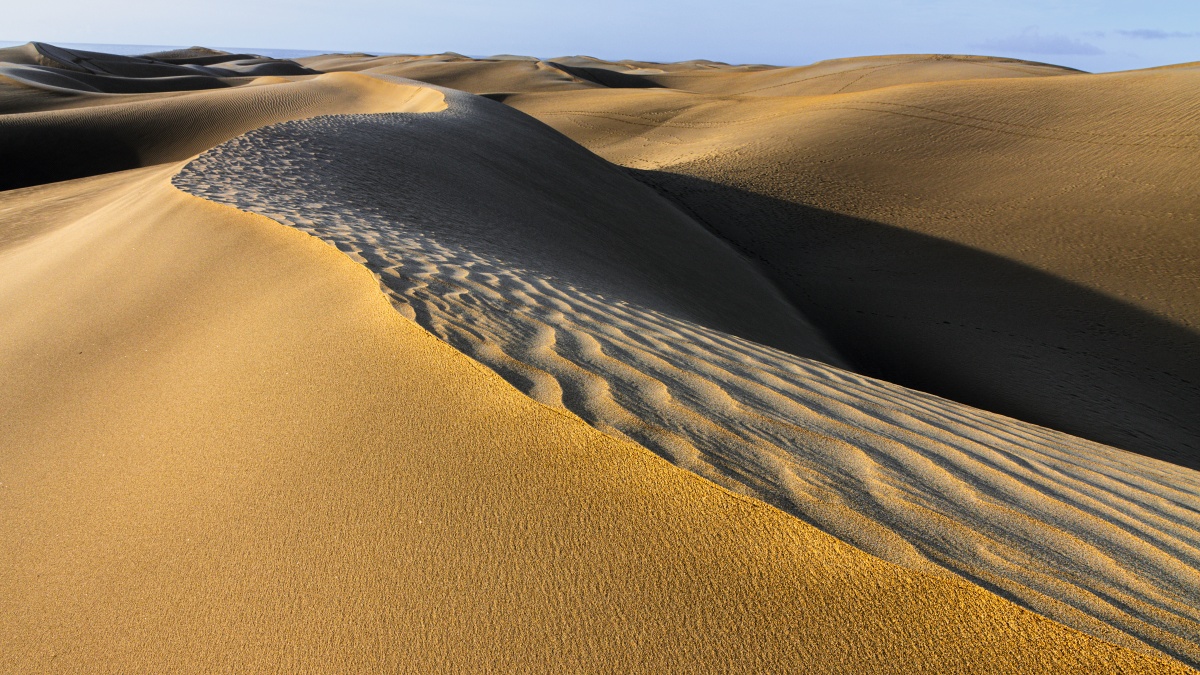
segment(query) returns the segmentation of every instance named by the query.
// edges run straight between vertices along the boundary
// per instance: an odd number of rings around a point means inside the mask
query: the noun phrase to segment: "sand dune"
[[[71,73],[142,80],[144,86],[152,86],[157,81],[164,78],[198,75],[213,77],[279,75],[312,75],[319,74],[292,61],[266,58],[248,54],[234,54],[201,48],[147,54],[142,56],[125,56],[58,47],[50,44],[32,42],[22,46],[0,49],[0,60],[11,65],[41,66]]]
[[[824,61],[808,66],[739,71],[726,68],[697,71],[673,72],[669,74],[649,76],[660,86],[693,92],[745,96],[809,96],[858,92],[894,86],[934,82],[1059,76],[1078,72],[1068,68],[1019,60],[960,55],[940,55],[919,54],[863,57]]]
[[[333,55],[300,59],[305,66],[326,72],[360,72],[368,70],[375,73],[413,79],[477,93],[528,91],[548,91],[598,87],[602,85],[580,80],[546,62],[535,59],[498,59],[476,60],[458,55],[361,57],[342,55]]]
[[[737,321],[736,299],[753,297],[711,262],[670,246],[687,228],[665,229],[653,195],[617,197],[603,167],[498,104],[449,93],[450,109],[439,115],[334,117],[263,128],[206,153],[176,177],[176,185],[197,195],[256,212],[323,237],[376,272],[406,314],[545,404],[566,408],[600,429],[635,441],[731,489],[767,500],[866,550],[902,565],[933,572],[948,570],[996,589],[1045,615],[1128,646],[1149,646],[1194,660],[1200,625],[1200,518],[1200,478],[1193,472],[864,377],[830,365],[829,357],[798,358],[806,347],[779,350]],[[728,299],[668,266],[671,256],[697,262],[716,286],[736,291]],[[680,284],[669,299],[647,295],[646,288],[670,288],[635,269],[659,269]],[[607,201],[646,215],[644,224],[603,206]],[[532,178],[539,166],[555,185],[548,190]],[[576,253],[582,248],[594,259],[590,266]],[[586,190],[600,203],[580,201]],[[433,169],[442,160],[453,174]]]
[[[837,96],[787,97],[714,97],[676,92],[603,90],[511,96],[504,101],[542,119],[603,156],[632,167],[754,260],[860,370],[896,382],[1193,468],[1200,465],[1200,340],[1200,305],[1197,173],[1190,167],[1197,148],[1194,70],[1155,70],[1142,72],[906,85]],[[742,91],[745,73],[725,76],[729,91]]]
[[[589,57],[557,57],[543,60],[528,58],[471,58],[456,54],[431,56],[371,57],[336,55],[313,57],[298,60],[306,66],[325,72],[345,71],[389,74],[480,94],[545,92],[581,89],[626,89],[659,88],[720,95],[773,96],[821,95],[863,91],[905,84],[1003,78],[1043,77],[1078,74],[1074,69],[1020,60],[958,55],[895,55],[830,60],[799,68],[758,65],[737,66],[709,61],[693,61],[667,64],[632,61],[611,62]]]
[[[1164,171],[1188,151],[1186,82],[1155,75],[1115,84],[1050,66],[975,57],[875,57],[796,68],[521,58],[327,56],[303,60],[304,68],[358,72],[248,78],[203,69],[276,67],[198,48],[135,59],[23,46],[0,100],[0,144],[30,161],[8,179],[17,185],[167,163],[0,194],[0,363],[0,495],[8,519],[0,527],[1,661],[13,669],[385,669],[698,670],[853,672],[1181,672],[1200,661],[1200,476],[1187,467],[1189,389],[1136,379],[1147,364],[1188,373],[1187,337],[1160,328],[1189,322],[1188,173],[1142,175],[1144,184],[1102,194],[1094,234],[1079,234],[1079,201],[1097,190],[1049,180],[1057,145],[1112,132],[1087,111],[1103,99],[1130,120],[1132,172]],[[1005,393],[1040,416],[1058,410],[1059,428],[1118,429],[1173,465],[862,375],[912,362],[912,369],[954,369],[970,395]],[[1020,133],[1020,146],[968,153],[970,137],[1033,128],[1020,116],[1050,111],[1076,124]],[[612,166],[513,108],[396,77],[419,75],[499,98],[548,122],[631,171]],[[954,106],[981,106],[966,140],[935,135]],[[999,337],[953,338],[930,313],[986,323]],[[1112,142],[1071,157],[1079,175],[1113,165]],[[217,87],[193,92],[163,67],[194,68]],[[50,159],[20,141],[78,137]],[[1154,95],[1148,115],[1114,95],[1139,87]],[[1144,246],[1135,266],[1095,254]],[[978,300],[1019,293],[1036,312]],[[971,158],[989,157],[986,184],[965,175]],[[97,91],[105,77],[128,80],[135,94]],[[881,112],[918,103],[942,106],[917,117]],[[1127,232],[1134,206],[1156,229]],[[1011,216],[1058,208],[1018,229]],[[1028,150],[1030,177],[1005,167]],[[1014,91],[1039,105],[1003,108]],[[863,126],[858,115],[897,120]]]
[[[331,213],[348,222],[342,228],[361,258],[379,272],[401,262],[387,260],[398,243],[355,239],[377,233],[359,232],[353,219],[374,217],[384,224],[419,217],[426,227],[396,230],[394,237],[414,236],[419,246],[457,245],[501,262],[483,276],[505,287],[510,275],[528,272],[550,279],[566,293],[577,287],[618,310],[625,303],[836,365],[840,359],[793,308],[742,257],[650,189],[533,120],[497,103],[455,93],[456,107],[442,115],[382,115],[325,117],[292,125],[273,126],[270,133],[244,135],[190,165],[176,184],[209,198],[263,210],[279,204],[281,213],[300,218]],[[473,282],[472,264],[445,250],[447,274]],[[543,291],[515,281],[500,293],[537,297]],[[443,301],[458,301],[459,295],[442,287],[433,291]],[[574,310],[548,301],[545,310],[571,315]],[[341,123],[349,122],[356,131],[341,133]],[[263,146],[279,142],[278,154]]]
[[[299,78],[242,78],[232,80],[203,76],[220,87],[206,91],[157,91],[162,79],[177,87],[179,78],[158,78],[141,89],[142,97],[100,92],[87,84],[103,76],[89,76],[57,69],[48,77],[30,75],[29,67],[17,74],[12,67],[2,66],[0,76],[0,100],[13,88],[18,109],[0,117],[0,154],[21,160],[0,164],[0,189],[15,188],[180,160],[254,128],[275,122],[332,113],[360,112],[367,113],[414,109],[411,96],[436,109],[437,95],[427,90],[352,73],[337,73]],[[272,86],[260,86],[264,80]]]
[[[109,176],[5,194],[5,227],[35,227],[41,234],[5,249],[0,281],[3,419],[3,503],[0,643],[6,668],[135,671],[240,669],[335,670],[387,669],[660,670],[675,667],[745,671],[799,667],[812,672],[974,671],[985,665],[1011,672],[1182,672],[1181,668],[1070,631],[970,585],[901,570],[857,551],[774,509],[732,494],[528,399],[394,312],[365,270],[320,242],[267,221],[172,191],[169,166],[126,173],[121,189],[95,190]],[[38,224],[37,210],[50,198],[87,200],[90,214]]]

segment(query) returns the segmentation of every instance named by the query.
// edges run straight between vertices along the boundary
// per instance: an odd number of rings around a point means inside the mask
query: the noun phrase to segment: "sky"
[[[178,3],[159,0],[57,0],[53,2],[16,1],[3,10],[0,39],[16,41],[306,49],[382,53],[436,53],[450,50],[469,55],[510,53],[544,57],[584,54],[605,58],[667,61],[703,58],[734,63],[806,64],[825,59],[876,54],[913,53],[985,54],[1053,63],[1099,73],[1200,60],[1200,0],[608,0],[579,3],[561,0],[207,0],[203,3]]]

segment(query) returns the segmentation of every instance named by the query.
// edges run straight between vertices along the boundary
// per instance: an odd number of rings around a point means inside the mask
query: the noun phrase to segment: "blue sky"
[[[16,2],[4,10],[0,39],[26,41],[229,46],[426,53],[452,50],[468,54],[518,53],[546,57],[573,54],[652,60],[703,58],[742,63],[802,64],[829,58],[886,53],[968,53],[1007,56],[1056,63],[1096,72],[1200,61],[1200,0],[796,0],[697,0],[572,2],[561,0],[421,0],[213,0],[188,4],[151,0],[57,0],[53,2]]]

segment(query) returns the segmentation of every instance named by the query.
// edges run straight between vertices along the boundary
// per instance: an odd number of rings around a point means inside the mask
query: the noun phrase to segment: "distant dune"
[[[0,148],[11,161],[0,178],[0,374],[0,548],[0,664],[11,670],[639,670],[862,672],[1187,672],[1200,658],[1200,480],[1197,444],[1195,169],[1191,70],[1170,68],[1097,77],[1045,64],[967,56],[862,57],[797,68],[508,57],[328,55],[287,62],[202,49],[124,58],[34,44],[0,51]]]
[[[75,60],[90,65],[90,71],[27,65],[0,65],[0,112],[10,113],[0,116],[0,151],[6,157],[20,157],[21,161],[0,164],[0,188],[13,188],[180,160],[264,124],[334,112],[383,112],[405,108],[408,99],[376,79],[348,73],[286,79],[254,73],[286,71],[271,63],[246,68],[235,77],[221,77],[222,69],[209,73],[216,66],[203,66],[207,74],[182,77],[176,74],[195,70],[175,63],[147,66],[127,57],[110,57],[124,68],[106,62],[84,61],[82,57]],[[32,46],[0,50],[0,63],[10,51],[24,58]],[[406,92],[421,96],[420,89],[410,88]],[[92,85],[102,80],[107,90]],[[97,75],[101,67],[112,75]],[[209,84],[196,84],[196,77]]]

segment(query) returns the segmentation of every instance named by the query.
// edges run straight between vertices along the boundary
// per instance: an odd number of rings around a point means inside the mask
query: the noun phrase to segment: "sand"
[[[138,94],[111,94],[12,77],[0,100],[27,111],[0,117],[0,144],[39,129],[90,136],[101,127],[130,153],[127,166],[98,162],[94,151],[30,162],[70,167],[24,178],[25,184],[122,168],[130,170],[0,193],[0,507],[1,596],[0,661],[6,670],[476,670],[926,672],[1182,672],[1197,661],[1198,474],[1189,469],[854,373],[859,357],[821,315],[811,321],[782,272],[785,248],[752,249],[732,235],[734,202],[718,209],[720,186],[684,192],[662,146],[716,167],[729,137],[711,130],[765,123],[722,118],[811,98],[754,94],[724,100],[664,89],[672,77],[780,78],[772,67],[496,58],[441,57],[322,57],[302,64],[360,72],[252,78],[206,73],[222,85],[194,92],[135,69],[111,76],[144,81]],[[813,66],[887,92],[928,86],[935,71],[970,88],[990,70],[1020,71],[1032,83],[1082,78],[1047,65],[977,60],[891,58]],[[633,117],[623,106],[681,104],[655,118],[654,134],[583,133],[582,143],[654,175],[616,168],[519,112],[489,100],[396,78],[394,69],[417,67],[473,85],[506,84],[484,92],[554,122]],[[153,68],[201,59],[216,66],[244,56],[194,51],[151,58]],[[108,71],[147,67],[117,59]],[[110,62],[76,54],[70,64]]]
[[[169,168],[128,172],[124,187],[93,198],[94,212],[4,251],[3,310],[4,395],[3,503],[3,661],[13,670],[373,669],[623,670],[804,668],[813,671],[971,671],[985,664],[1012,672],[1091,672],[1097,669],[1170,670],[1172,666],[1079,634],[972,586],[899,569],[854,549],[775,509],[731,493],[525,397],[394,311],[369,273],[332,248],[297,231],[172,191]],[[87,179],[55,186],[60,197],[91,188]],[[23,207],[21,192],[5,195],[7,212]],[[27,199],[37,205],[49,195],[35,191]]]
[[[446,91],[448,110],[439,114],[328,117],[262,128],[206,153],[177,176],[174,184],[194,194],[249,210],[320,236],[376,272],[402,312],[543,403],[570,411],[600,429],[638,443],[732,490],[770,502],[877,556],[914,569],[975,580],[1059,621],[1127,646],[1194,658],[1200,617],[1193,598],[1200,597],[1200,479],[1195,472],[858,375],[839,367],[813,337],[781,349],[756,319],[779,318],[771,297],[736,279],[740,268],[680,247],[689,225],[661,198],[497,103]],[[782,331],[799,337],[801,329],[789,322]]]
[[[410,109],[427,103],[410,97],[435,96],[427,105],[437,106],[436,95],[418,87],[401,87],[355,73],[336,73],[288,78],[277,76],[219,78],[213,75],[196,76],[212,86],[200,91],[181,91],[178,77],[140,77],[95,76],[56,68],[48,79],[44,74],[30,75],[26,66],[0,66],[0,111],[11,113],[0,116],[0,154],[22,160],[0,163],[0,189],[8,189],[181,160],[252,129],[271,123],[337,112],[375,113]],[[105,93],[87,85],[86,77],[98,77],[125,82],[120,93]],[[3,103],[11,98],[15,103],[9,107]]]
[[[1200,210],[1196,196],[1195,71],[1182,69],[920,83],[936,65],[954,62],[928,59],[889,68],[893,84],[913,68],[912,83],[834,95],[809,88],[804,96],[701,95],[672,90],[612,90],[509,96],[504,101],[540,118],[607,158],[645,172],[641,175],[754,260],[861,372],[1191,468],[1200,467],[1200,358],[1197,268],[1200,245],[1194,226]],[[726,90],[737,93],[754,74],[730,73],[723,79]],[[797,85],[814,81],[796,72]]]

